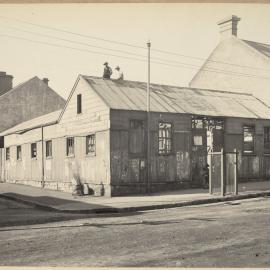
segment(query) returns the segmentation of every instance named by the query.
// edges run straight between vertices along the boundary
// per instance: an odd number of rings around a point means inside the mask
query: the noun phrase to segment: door
[[[143,120],[132,119],[131,121],[130,119],[129,134],[128,142],[129,162],[129,166],[130,178],[132,182],[146,183],[146,172],[147,174],[146,165],[146,158],[145,129],[145,125]]]
[[[196,186],[203,186],[205,183],[205,174],[207,163],[207,130],[203,127],[201,128],[193,128],[192,133],[192,183]]]

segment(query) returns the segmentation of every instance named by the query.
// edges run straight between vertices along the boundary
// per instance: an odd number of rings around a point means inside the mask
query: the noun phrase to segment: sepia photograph
[[[270,268],[270,37],[270,3],[29,3],[0,3],[0,4],[0,267],[107,267],[248,268]]]

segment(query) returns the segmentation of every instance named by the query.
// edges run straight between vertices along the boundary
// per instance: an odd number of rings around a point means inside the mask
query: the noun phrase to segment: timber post
[[[209,175],[209,194],[213,194],[213,190],[212,175],[212,150],[210,150],[209,165],[209,171],[208,169]]]
[[[225,194],[224,184],[225,182],[224,175],[225,177],[225,169],[224,162],[225,164],[224,159],[224,151],[222,147],[221,149],[221,196],[224,196]]]
[[[234,149],[235,154],[234,159],[234,194],[237,195],[238,193],[238,154],[237,149]]]

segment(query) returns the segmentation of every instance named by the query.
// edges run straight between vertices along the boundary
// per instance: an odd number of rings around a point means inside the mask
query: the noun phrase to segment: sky
[[[143,4],[138,4],[5,4],[0,5],[0,70],[14,76],[14,86],[36,76],[40,78],[49,77],[49,85],[58,93],[66,99],[72,88],[79,73],[91,76],[102,76],[103,70],[103,64],[106,60],[112,68],[120,65],[126,80],[147,81],[147,51],[146,42],[151,41],[151,82],[171,85],[186,86],[220,40],[219,30],[217,22],[233,14],[241,18],[238,27],[238,37],[249,40],[270,44],[270,4],[264,4],[165,4]],[[155,50],[162,50],[173,54],[162,53]]]

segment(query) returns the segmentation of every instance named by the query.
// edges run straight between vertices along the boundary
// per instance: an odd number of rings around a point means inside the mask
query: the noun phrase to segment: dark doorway
[[[207,187],[208,185],[209,156],[208,153],[212,151],[220,151],[224,146],[224,121],[221,119],[212,118],[204,117],[192,117],[192,159],[192,182],[194,186],[203,187]]]

